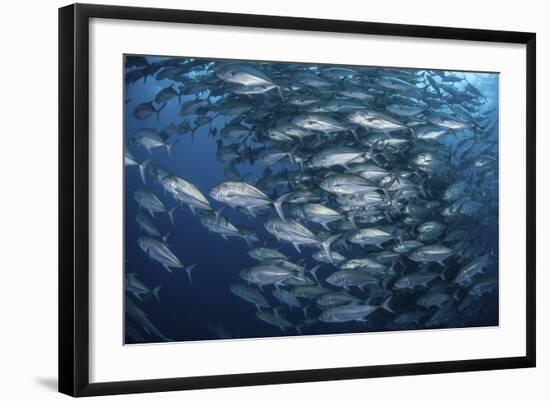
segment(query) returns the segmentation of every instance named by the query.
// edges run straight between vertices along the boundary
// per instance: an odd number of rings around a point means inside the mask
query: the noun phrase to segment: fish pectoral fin
[[[161,304],[160,296],[159,298],[159,294],[161,287],[162,286],[159,286],[155,288],[151,291],[151,294],[155,297],[159,304],[160,302]]]
[[[347,163],[342,163],[341,166],[347,171],[351,171],[351,169],[348,165]]]
[[[198,265],[196,264],[192,264],[192,265],[185,267],[186,272],[191,286],[193,286],[192,275],[191,276],[192,270]]]
[[[175,226],[174,215],[175,212],[177,208],[177,206],[174,206],[174,207],[168,210],[167,211],[168,216],[172,224],[172,226]]]
[[[332,244],[341,237],[341,234],[336,234],[323,241],[320,243],[322,251],[323,250],[324,251],[328,258],[331,263],[334,264],[334,261],[332,256],[331,247]]]
[[[167,265],[163,265],[164,268],[170,273],[172,273],[172,271]]]
[[[219,223],[222,212],[226,209],[226,206],[224,206],[219,209],[214,211],[215,215],[215,222],[217,226]]]
[[[295,248],[299,254],[300,252],[301,254],[301,251],[299,247],[299,244],[295,243],[292,243]]]
[[[280,97],[283,102],[286,102],[286,100],[284,96],[283,89],[280,85],[278,85],[273,88],[276,88],[278,93]]]
[[[284,215],[282,207],[283,203],[288,197],[291,193],[290,192],[281,196],[274,201],[273,204],[277,213],[281,219],[281,220],[286,221],[286,219]]]
[[[148,159],[139,164],[139,170],[141,178],[143,183],[146,184],[146,178],[145,174],[147,166],[148,166],[151,161],[151,159]]]

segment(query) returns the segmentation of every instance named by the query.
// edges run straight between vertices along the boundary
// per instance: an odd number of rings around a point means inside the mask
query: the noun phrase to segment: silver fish
[[[194,214],[196,209],[207,210],[212,210],[210,203],[198,189],[195,185],[187,181],[180,177],[174,175],[170,175],[163,178],[161,182],[164,188],[170,193],[171,193],[176,200],[189,206]]]
[[[261,248],[255,248],[250,250],[248,253],[251,258],[262,261],[262,260],[271,259],[284,259],[287,257],[286,256],[277,250],[273,249],[260,247]]]
[[[229,288],[231,292],[235,295],[248,302],[253,304],[260,312],[261,308],[269,308],[269,304],[267,300],[257,288],[241,283],[232,284]]]
[[[151,237],[140,237],[138,240],[138,245],[151,259],[156,261],[166,268],[166,270],[170,273],[172,268],[180,269],[185,269],[191,282],[191,272],[197,265],[184,266],[176,255],[170,250],[166,244]]]
[[[323,240],[318,238],[314,233],[299,223],[293,220],[284,221],[284,220],[272,217],[268,219],[265,225],[266,230],[273,235],[279,240],[290,242],[295,247],[298,252],[300,252],[300,246],[305,245],[314,245],[320,247],[328,256],[331,261],[332,259],[330,245],[342,236],[337,234]]]
[[[226,204],[234,208],[238,207],[246,209],[252,216],[256,216],[254,210],[272,204],[281,218],[284,219],[282,208],[283,197],[276,200],[272,200],[264,193],[255,187],[245,182],[237,182],[227,181],[213,188],[210,192],[211,197],[218,201]]]
[[[392,300],[390,296],[381,306],[375,306],[368,304],[351,304],[339,306],[323,311],[319,317],[319,320],[326,323],[340,323],[352,321],[357,321],[364,322],[370,314],[380,309],[384,309],[393,314],[393,310],[389,307],[389,302]]]
[[[428,246],[419,247],[409,255],[409,258],[414,261],[422,263],[427,263],[434,262],[444,266],[444,260],[456,253],[451,249],[441,245],[426,245]]]
[[[125,290],[131,293],[139,299],[141,300],[143,297],[151,295],[155,297],[160,304],[159,292],[162,286],[158,286],[153,289],[148,288],[143,282],[139,280],[136,273],[126,273],[124,286]]]
[[[350,174],[333,174],[324,179],[319,185],[324,190],[333,194],[350,195],[355,195],[374,191],[380,188],[379,187],[361,176]]]
[[[174,224],[174,214],[176,207],[171,209],[167,209],[159,198],[155,194],[148,190],[144,189],[137,189],[134,194],[134,198],[138,204],[140,208],[144,208],[154,217],[156,212],[166,212],[171,220],[172,224]]]
[[[382,248],[383,243],[390,240],[394,238],[392,234],[380,229],[376,228],[365,228],[353,232],[348,235],[346,239],[350,242],[355,244],[362,245],[373,245],[377,247]]]

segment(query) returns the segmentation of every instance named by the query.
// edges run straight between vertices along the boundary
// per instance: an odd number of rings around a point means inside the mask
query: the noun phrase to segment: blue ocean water
[[[147,317],[148,321],[167,339],[174,341],[205,340],[223,338],[248,338],[360,332],[417,329],[424,327],[395,324],[394,318],[385,311],[376,312],[367,322],[349,322],[337,325],[320,323],[301,325],[304,318],[302,309],[284,309],[284,315],[298,327],[282,329],[258,319],[255,306],[233,295],[228,286],[243,281],[238,272],[257,263],[247,255],[250,248],[245,239],[234,237],[225,239],[204,227],[197,216],[185,205],[179,204],[152,176],[150,169],[146,169],[146,184],[141,181],[138,166],[125,166],[125,273],[135,273],[141,282],[151,289],[160,286],[159,302],[152,296],[137,298],[128,291],[127,296]],[[218,136],[210,134],[213,127],[220,131],[231,118],[221,115],[211,123],[197,128],[194,134],[170,135],[170,141],[177,137],[171,157],[165,147],[157,147],[149,151],[131,141],[132,135],[140,129],[149,128],[160,131],[186,119],[192,123],[198,116],[180,117],[180,104],[177,97],[168,101],[159,113],[144,120],[134,118],[135,106],[151,101],[163,89],[175,83],[172,79],[157,80],[153,74],[126,85],[125,124],[125,141],[128,148],[138,161],[152,160],[151,164],[163,166],[172,173],[194,184],[217,210],[223,206],[207,195],[213,187],[227,180],[224,175],[227,164],[216,158]],[[135,218],[140,209],[134,198],[135,191],[145,188],[152,191],[168,209],[177,206],[173,227],[167,213],[155,213],[154,222],[162,234],[168,236],[165,242],[184,266],[197,265],[191,272],[192,286],[184,269],[173,269],[170,273],[159,263],[148,256],[138,245],[138,238],[147,234],[140,227]],[[318,248],[304,247],[299,255],[291,244],[278,241],[264,229],[265,217],[253,218],[237,210],[224,208],[223,217],[235,225],[248,226],[256,232],[261,241],[257,246],[276,248],[296,262],[302,261],[309,269],[318,264],[311,256]],[[455,316],[434,327],[462,327],[498,325],[498,289],[483,296],[481,310],[466,319],[462,316]],[[497,184],[486,197],[492,204],[492,225],[483,225],[483,233],[479,227],[471,226],[492,250],[491,277],[498,278],[498,168],[494,173]],[[455,73],[465,78],[484,95],[483,110],[498,110],[498,73]],[[132,332],[126,331],[126,344],[164,341],[158,336],[128,313],[126,324],[132,326]],[[248,183],[254,183],[264,175],[265,165],[242,163],[235,166]],[[419,309],[406,307],[408,302],[414,302],[418,294],[406,295],[394,300],[394,308],[405,312]],[[287,170],[294,171],[299,169],[287,161],[282,161],[271,167],[273,171]],[[451,136],[444,139],[458,149],[462,136]],[[263,292],[273,306],[278,304],[270,293],[274,286],[267,286]],[[488,144],[481,141],[472,145],[470,152],[483,151]],[[448,272],[449,282],[461,267],[456,260]],[[319,272],[320,279],[327,278],[332,269],[324,265]],[[149,66],[168,58],[147,56]],[[181,100],[183,104],[197,97],[185,94]],[[478,186],[473,172],[467,185]],[[313,319],[320,312],[313,307],[308,312]],[[498,128],[490,139],[498,141]],[[200,98],[208,98],[207,91],[200,94]],[[161,105],[153,102],[154,108],[159,109]],[[464,299],[464,295],[459,292],[458,298]],[[257,149],[260,144],[250,144]],[[431,184],[437,187],[437,179]],[[126,72],[136,69],[132,66]]]

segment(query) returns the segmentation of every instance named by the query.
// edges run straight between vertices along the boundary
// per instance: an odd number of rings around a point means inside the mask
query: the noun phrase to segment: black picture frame
[[[531,33],[348,21],[162,9],[79,4],[59,8],[59,391],[72,396],[84,396],[181,390],[351,379],[534,367],[536,363],[536,290],[535,286],[536,274],[536,186],[535,178],[536,152],[536,34]],[[89,22],[91,18],[150,21],[329,32],[524,44],[526,48],[526,149],[527,153],[526,230],[526,354],[520,357],[403,364],[225,375],[94,383],[89,382],[89,265],[89,193],[89,99]]]

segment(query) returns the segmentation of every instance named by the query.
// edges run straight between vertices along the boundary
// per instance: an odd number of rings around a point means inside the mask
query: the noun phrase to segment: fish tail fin
[[[341,234],[337,234],[333,236],[332,236],[325,240],[321,242],[321,246],[324,251],[328,257],[331,263],[334,264],[334,261],[332,257],[331,249],[331,245],[337,240],[341,237]]]
[[[139,164],[139,170],[141,178],[143,183],[146,184],[146,178],[145,174],[147,166],[151,163],[151,159],[147,159]]]
[[[290,193],[287,193],[277,198],[273,203],[274,206],[276,211],[280,218],[284,221],[286,221],[286,219],[284,215],[282,206],[284,201],[289,197]]]
[[[320,282],[317,276],[317,272],[321,266],[321,264],[318,264],[310,270],[310,272],[313,277],[318,284],[320,284]]]
[[[192,277],[191,272],[192,274],[192,270],[198,265],[196,264],[192,264],[192,265],[185,267],[186,272],[191,286],[193,286]]]
[[[392,300],[393,296],[390,296],[390,297],[386,299],[380,307],[385,310],[391,313],[395,313],[395,312],[389,305],[390,301]]]
[[[394,180],[398,183],[400,183],[400,172],[398,167],[394,167],[391,172],[391,174]]]
[[[159,303],[161,303],[160,296],[159,298],[159,294],[161,287],[162,286],[157,286],[159,287],[154,288],[151,293],[156,298]]]
[[[177,205],[172,208],[168,210],[167,211],[169,218],[172,224],[172,226],[175,226],[174,218],[174,214],[177,208]]]

